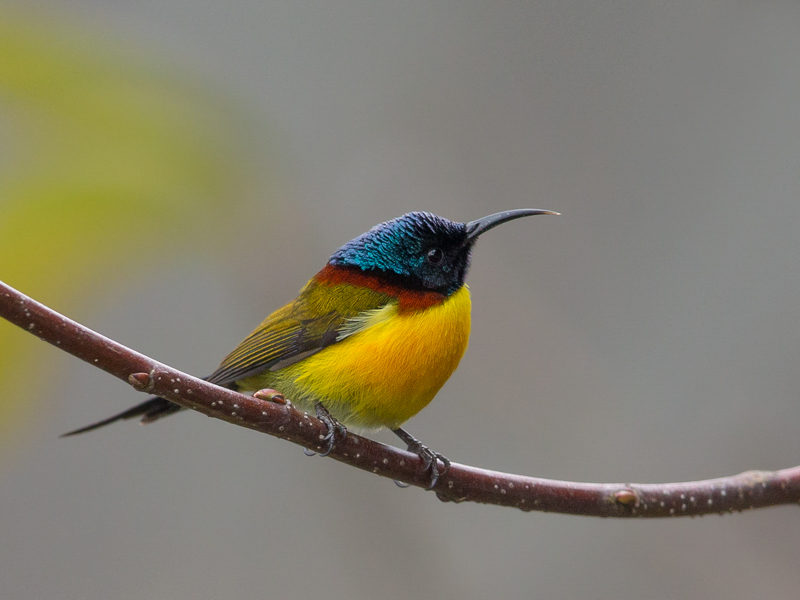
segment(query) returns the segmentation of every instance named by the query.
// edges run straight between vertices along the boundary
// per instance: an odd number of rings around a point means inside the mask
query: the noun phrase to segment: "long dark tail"
[[[182,410],[184,408],[168,400],[157,397],[152,397],[144,402],[109,418],[103,420],[61,435],[60,437],[67,437],[83,433],[108,425],[117,421],[130,419],[141,416],[141,423],[149,423]]]

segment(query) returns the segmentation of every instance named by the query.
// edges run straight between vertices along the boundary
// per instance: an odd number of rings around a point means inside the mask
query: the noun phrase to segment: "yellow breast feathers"
[[[320,400],[341,423],[372,429],[398,427],[427,405],[454,371],[467,347],[470,328],[471,301],[468,289],[464,286],[440,304],[418,311],[400,311],[395,301],[379,309],[370,310],[348,320],[340,330],[337,342],[314,355],[275,373],[275,387],[292,399],[306,405]]]

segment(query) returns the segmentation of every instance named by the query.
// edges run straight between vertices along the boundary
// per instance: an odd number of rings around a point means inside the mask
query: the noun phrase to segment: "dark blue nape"
[[[467,272],[472,243],[467,241],[466,225],[426,212],[412,212],[378,225],[344,245],[330,258],[330,265],[357,267],[362,270],[384,275],[393,282],[409,288],[437,291],[449,295],[462,286]]]

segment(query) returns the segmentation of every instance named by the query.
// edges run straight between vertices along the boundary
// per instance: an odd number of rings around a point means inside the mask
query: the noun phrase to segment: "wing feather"
[[[228,355],[208,380],[219,385],[226,385],[267,371],[280,369],[295,363],[379,321],[374,315],[388,305],[396,303],[396,299],[389,295],[366,288],[347,284],[322,284],[312,280],[300,293],[296,300],[273,313],[263,322]]]

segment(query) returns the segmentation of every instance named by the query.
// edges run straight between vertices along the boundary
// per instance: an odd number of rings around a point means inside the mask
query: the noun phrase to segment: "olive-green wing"
[[[270,369],[276,370],[297,362],[326,347],[394,315],[393,297],[364,288],[342,284],[337,285],[319,284],[312,280],[301,292],[296,300],[272,314],[227,357],[216,372],[206,380],[223,386]],[[181,406],[161,398],[153,397],[121,413],[63,435],[74,435],[95,429],[119,420],[142,416],[142,422],[151,422],[182,410]]]
[[[365,313],[380,309],[393,301],[393,297],[366,288],[343,284],[336,285],[318,284],[312,280],[300,293],[297,299],[272,314],[263,322],[228,355],[208,380],[221,386],[253,376],[268,370],[276,370],[293,364],[352,334],[354,320]],[[346,334],[341,334],[344,327]]]

